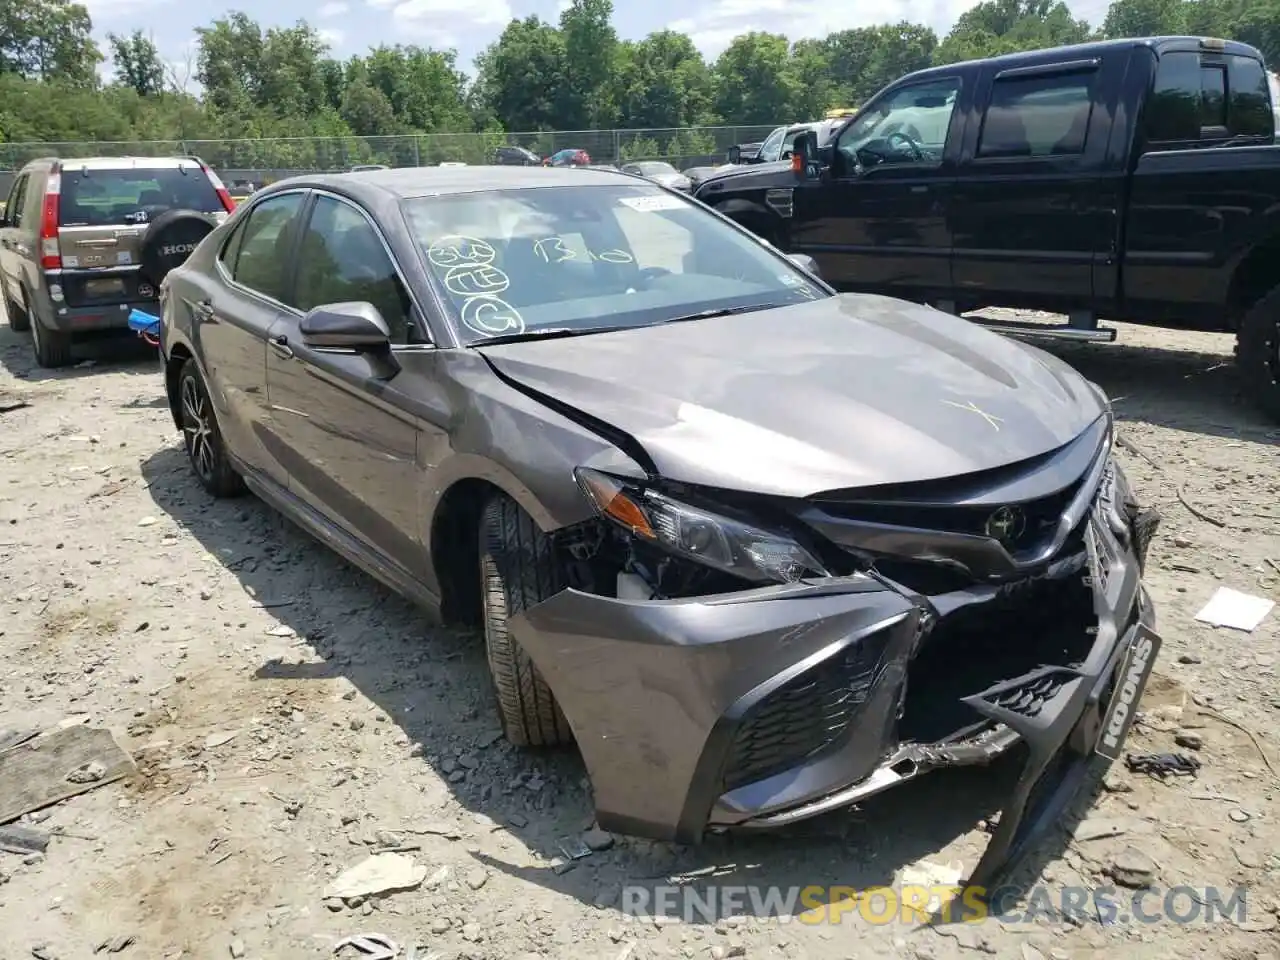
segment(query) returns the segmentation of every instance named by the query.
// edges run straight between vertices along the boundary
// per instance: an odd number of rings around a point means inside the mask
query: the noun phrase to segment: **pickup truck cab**
[[[695,196],[789,253],[807,254],[836,289],[880,293],[925,303],[956,314],[1000,305],[1066,314],[1070,321],[1058,329],[986,322],[1009,333],[1112,340],[1116,330],[1098,328],[1097,317],[1175,328],[1233,332],[1246,391],[1265,412],[1280,420],[1280,148],[1277,144],[1271,84],[1260,52],[1244,44],[1188,36],[1098,42],[953,64],[916,72],[890,84],[834,130],[826,143],[798,136],[791,164],[780,162],[712,176],[698,185]]]

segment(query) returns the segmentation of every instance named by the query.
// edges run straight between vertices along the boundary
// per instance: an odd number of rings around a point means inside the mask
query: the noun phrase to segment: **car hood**
[[[1051,355],[930,308],[872,295],[845,295],[773,310],[577,337],[478,348],[499,373],[525,388],[551,397],[627,433],[641,444],[662,476],[690,483],[801,498],[830,490],[958,476],[1035,457],[1068,444],[1105,412],[1105,401],[1087,380]]]
[[[712,182],[722,182],[750,176],[765,174],[786,173],[792,171],[791,162],[779,160],[771,162],[730,165],[721,172],[717,172],[703,179],[700,185],[704,185]]]

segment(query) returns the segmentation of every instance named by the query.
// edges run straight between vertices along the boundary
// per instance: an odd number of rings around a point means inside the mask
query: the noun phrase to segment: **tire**
[[[30,328],[30,316],[25,306],[8,297],[6,292],[4,298],[4,303],[8,326],[15,332],[27,332]]]
[[[179,419],[181,424],[185,449],[193,472],[206,491],[216,498],[227,498],[241,495],[245,490],[243,479],[231,466],[209,394],[194,358],[189,358],[179,372],[178,385]]]
[[[1243,317],[1237,337],[1236,357],[1246,396],[1271,419],[1280,422],[1280,287],[1277,287],[1255,304]]]
[[[51,369],[66,367],[72,363],[72,338],[70,333],[52,329],[43,325],[37,316],[30,320],[33,347],[38,365],[44,368]]]
[[[157,288],[172,270],[184,263],[197,246],[216,227],[206,215],[194,210],[174,209],[160,214],[148,227],[139,244],[139,262],[142,275]]]
[[[484,628],[487,657],[505,738],[515,746],[549,747],[573,742],[572,732],[551,691],[533,663],[508,630],[509,618],[561,591],[564,576],[554,557],[550,540],[512,499],[500,494],[489,502],[482,515],[479,533],[479,546]]]

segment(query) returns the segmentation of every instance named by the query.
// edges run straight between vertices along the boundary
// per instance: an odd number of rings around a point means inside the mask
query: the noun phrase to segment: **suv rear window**
[[[201,168],[193,164],[180,168],[80,169],[64,169],[62,173],[59,206],[60,226],[98,226],[147,223],[163,212],[173,209],[190,209],[205,213],[220,213],[223,208],[214,188]]]

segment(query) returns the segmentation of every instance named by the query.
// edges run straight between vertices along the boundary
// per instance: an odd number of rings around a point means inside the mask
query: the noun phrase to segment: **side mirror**
[[[816,173],[816,164],[818,151],[816,134],[810,131],[806,131],[796,136],[791,156],[792,168],[799,178],[808,178],[812,167]]]
[[[802,270],[816,277],[821,278],[821,274],[817,263],[814,258],[806,254],[797,254],[787,254],[789,260]]]
[[[727,162],[731,164],[739,164],[741,161],[741,148],[737,145],[733,145],[728,150],[726,156]]]
[[[309,346],[321,348],[341,348],[372,352],[390,351],[390,330],[376,307],[367,302],[340,302],[321,305],[310,310],[301,320],[300,329],[304,342]]]

